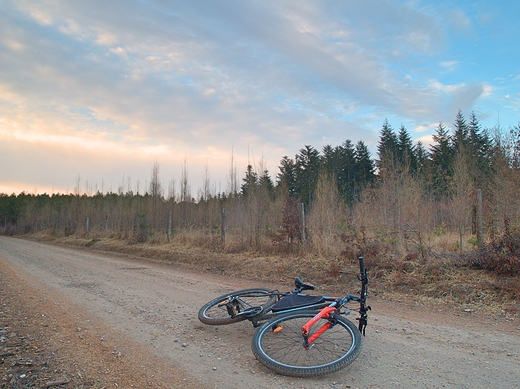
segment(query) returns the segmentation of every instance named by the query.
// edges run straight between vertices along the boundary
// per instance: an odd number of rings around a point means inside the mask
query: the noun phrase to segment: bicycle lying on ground
[[[254,288],[237,291],[215,298],[203,306],[198,313],[199,320],[205,324],[216,325],[230,324],[249,319],[257,329],[252,340],[252,349],[255,356],[262,364],[280,374],[302,377],[307,377],[331,373],[341,369],[353,362],[360,353],[362,345],[362,338],[361,334],[365,334],[370,306],[366,305],[368,278],[363,257],[359,257],[360,272],[357,277],[361,284],[359,295],[349,294],[342,298],[302,294],[306,290],[313,290],[315,286],[302,282],[299,278],[295,278],[295,289],[291,292],[281,292],[264,288]],[[352,311],[344,306],[351,302],[359,303],[358,327],[345,317]]]

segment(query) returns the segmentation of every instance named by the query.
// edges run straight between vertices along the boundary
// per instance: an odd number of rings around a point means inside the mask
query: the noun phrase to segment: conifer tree
[[[434,142],[431,146],[430,152],[432,181],[431,182],[433,193],[439,198],[447,194],[449,184],[450,180],[453,175],[453,167],[454,153],[452,147],[452,141],[448,131],[444,124],[440,122],[433,138]]]
[[[387,119],[385,119],[380,134],[380,139],[377,147],[378,155],[378,159],[376,163],[377,167],[379,171],[379,176],[383,178],[385,177],[388,171],[392,171],[395,169],[395,165],[398,148],[398,139]]]
[[[284,156],[281,161],[279,167],[280,173],[277,174],[277,185],[286,188],[290,197],[297,197],[298,193],[297,191],[296,176],[296,165],[293,159],[289,158],[288,156]]]
[[[268,170],[264,170],[264,171],[258,180],[258,185],[262,188],[266,190],[271,196],[272,194],[274,189],[274,185],[272,180],[269,174]]]
[[[320,158],[319,153],[314,147],[307,145],[296,155],[296,182],[298,194],[304,204],[309,205],[311,202],[317,183],[320,166]]]
[[[456,119],[454,125],[454,132],[451,138],[452,148],[456,154],[467,152],[469,137],[469,129],[463,114],[461,110],[457,111]]]
[[[428,152],[421,141],[418,141],[414,149],[414,158],[416,162],[416,173],[419,175],[427,174],[427,171],[429,159]]]
[[[243,179],[243,183],[241,187],[241,191],[243,196],[246,197],[253,193],[258,184],[259,178],[258,179],[258,174],[254,171],[252,165],[249,164],[246,169],[245,176]]]
[[[362,141],[358,141],[355,148],[356,180],[360,186],[365,186],[369,185],[373,183],[375,179],[375,167],[374,162],[371,158],[371,155],[366,144]]]
[[[340,154],[339,170],[335,172],[338,184],[338,190],[341,197],[348,201],[352,199],[356,184],[356,169],[355,150],[354,146],[350,140],[346,140],[338,149]]]
[[[491,173],[491,152],[492,148],[491,141],[487,133],[483,132],[480,124],[474,112],[472,112],[468,126],[468,146],[469,162],[471,173],[476,185],[481,188],[486,186],[486,181],[489,181]]]
[[[519,124],[513,127],[510,131],[510,136],[511,138],[510,143],[511,157],[511,161],[510,166],[515,170],[520,170],[520,121]]]
[[[336,171],[339,163],[339,156],[336,148],[334,148],[330,145],[325,145],[322,150],[322,157],[321,155],[322,164],[321,162],[322,167],[327,174],[330,175]]]
[[[411,172],[415,173],[417,169],[417,162],[413,144],[411,137],[404,125],[401,125],[398,135],[397,160],[401,167],[406,167]]]

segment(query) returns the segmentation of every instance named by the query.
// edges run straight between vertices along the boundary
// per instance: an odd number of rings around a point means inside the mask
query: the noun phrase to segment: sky
[[[484,129],[499,128],[506,131],[520,123],[520,2],[420,0],[403,1],[237,0],[180,1],[156,0],[0,0],[0,193],[68,193],[147,192],[155,165],[165,197],[178,194],[181,180],[186,177],[191,193],[196,199],[205,183],[213,194],[228,191],[233,173],[240,179],[250,163],[256,171],[268,170],[274,181],[283,156],[293,157],[307,144],[321,151],[324,145],[338,146],[347,140],[365,142],[375,159],[380,130],[386,118],[396,131],[403,125],[414,140],[428,145],[440,121],[451,129],[459,109],[468,120],[473,111]]]

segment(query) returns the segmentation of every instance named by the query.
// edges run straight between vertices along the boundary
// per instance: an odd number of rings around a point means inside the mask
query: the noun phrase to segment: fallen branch
[[[50,388],[50,387],[63,385],[69,383],[69,380],[68,380],[64,378],[64,379],[53,381],[47,382],[46,384],[46,388]]]

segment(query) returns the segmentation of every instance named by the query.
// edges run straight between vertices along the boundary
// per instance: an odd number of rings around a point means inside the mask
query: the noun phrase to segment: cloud
[[[451,9],[447,12],[447,19],[450,23],[452,27],[466,34],[472,33],[473,31],[472,21],[465,11],[459,8]]]
[[[372,0],[359,2],[300,1],[296,2],[258,1],[181,1],[173,3],[158,1],[66,1],[3,1],[0,12],[0,135],[5,137],[15,128],[16,139],[9,138],[10,146],[28,151],[34,145],[73,158],[76,154],[88,165],[88,154],[99,155],[94,165],[113,165],[111,153],[130,162],[135,154],[146,167],[146,176],[155,155],[170,166],[181,165],[186,155],[193,171],[201,171],[207,160],[227,172],[231,149],[237,153],[236,160],[246,165],[248,150],[265,157],[273,169],[283,155],[293,155],[307,143],[319,148],[326,143],[362,140],[371,145],[377,144],[378,130],[385,117],[408,122],[414,128],[444,120],[459,108],[469,108],[489,91],[488,84],[467,81],[447,82],[440,77],[442,72],[464,66],[445,53],[448,47],[446,28],[436,12],[415,3]],[[440,15],[456,15],[468,29],[471,23],[463,12]]]
[[[190,3],[182,4],[174,15],[166,15],[159,9],[140,9],[142,16],[137,24],[131,23],[127,12],[120,8],[115,13],[117,17],[96,14],[96,21],[92,20],[92,12],[79,5],[53,9],[54,18],[41,16],[43,12],[37,12],[37,22],[44,20],[45,27],[54,24],[71,41],[66,46],[74,48],[74,41],[81,41],[85,46],[77,48],[76,60],[70,61],[69,52],[55,46],[49,54],[69,65],[70,72],[82,75],[82,80],[70,86],[83,89],[89,85],[104,85],[114,93],[118,93],[116,104],[106,107],[124,115],[131,114],[149,123],[150,118],[143,112],[135,111],[135,101],[140,100],[142,109],[159,111],[154,123],[159,126],[176,118],[185,123],[187,118],[178,113],[195,112],[198,106],[210,109],[212,114],[225,111],[229,103],[247,110],[241,103],[249,100],[260,84],[267,96],[287,95],[298,99],[303,107],[313,107],[317,102],[300,97],[305,89],[322,96],[332,91],[337,99],[341,96],[388,109],[402,109],[402,105],[394,104],[405,95],[416,94],[425,100],[421,88],[405,84],[374,55],[379,45],[370,46],[371,37],[382,33],[375,22],[370,24],[372,34],[360,43],[348,38],[361,35],[346,24],[324,31],[316,26],[302,31],[301,21],[311,24],[304,12],[297,9],[282,17],[280,6],[267,8],[260,3],[229,2],[224,5],[209,2],[202,6],[198,3],[192,8]],[[438,37],[430,22],[413,25],[398,34],[389,34],[388,40],[416,35]],[[382,1],[375,9],[379,10],[383,7],[388,21],[380,26],[398,25],[403,7],[393,7]],[[339,12],[363,14],[367,8],[357,9],[339,8]],[[408,20],[414,20],[415,15],[426,21],[426,16],[408,11],[405,15]],[[408,47],[424,49],[428,46],[416,44],[416,38],[410,38]],[[129,60],[122,62],[110,58],[109,53],[126,56]],[[215,100],[204,100],[206,90],[214,90]],[[178,23],[157,24],[157,15],[164,20]],[[132,97],[126,107],[120,97]],[[327,16],[314,7],[320,20]],[[343,40],[330,41],[331,36],[343,36]],[[39,60],[50,60],[44,55],[38,55]],[[305,82],[308,78],[315,79],[314,83]],[[56,68],[55,63],[50,63],[49,67]],[[53,76],[42,72],[42,76]]]
[[[210,89],[220,92],[221,102],[241,103],[254,91],[254,79],[260,80],[267,76],[261,86],[275,89],[269,92],[276,95],[275,85],[290,96],[300,95],[303,89],[315,91],[317,87],[323,88],[320,82],[325,82],[338,93],[362,102],[393,109],[393,93],[422,93],[412,86],[404,88],[394,74],[386,69],[363,45],[351,40],[329,42],[332,35],[341,35],[337,30],[321,31],[317,25],[302,32],[301,26],[292,24],[289,17],[280,17],[276,7],[265,8],[258,3],[231,2],[217,7],[210,2],[203,10],[194,10],[185,4],[176,12],[191,16],[174,27],[162,24],[155,29],[157,12],[145,9],[136,28],[126,19],[127,13],[117,10],[119,17],[116,21],[104,13],[92,11],[83,13],[84,9],[75,10],[73,22],[66,18],[53,20],[56,25],[76,26],[65,30],[70,39],[84,41],[89,37],[83,50],[79,49],[75,63],[71,64],[71,71],[81,71],[85,75],[91,74],[93,80],[108,80],[101,72],[111,76],[118,71],[123,73],[118,84],[109,86],[120,93],[142,92],[141,100],[148,101],[156,107],[163,108],[150,98],[155,95],[165,103],[182,107],[183,103],[174,97],[191,93],[190,101],[209,103],[200,99],[201,92]],[[110,67],[100,61],[107,57],[107,52],[130,57],[126,62],[113,61]],[[145,61],[150,58],[150,54],[163,69],[151,67]],[[169,120],[177,115],[158,113],[157,120]],[[398,9],[382,2],[391,15],[398,15]],[[240,38],[229,46],[225,42],[232,36]],[[191,37],[190,48],[180,38]],[[146,38],[145,31],[153,33],[154,41]],[[170,18],[178,22],[183,19],[173,14]],[[428,31],[421,29],[419,35],[428,36]],[[63,9],[54,9],[53,13],[58,16]],[[274,77],[267,74],[276,67]],[[204,29],[196,30],[204,23],[208,25]],[[369,36],[367,41],[374,40],[378,36]],[[210,108],[220,108],[222,104],[215,104]],[[297,22],[307,15],[298,15]],[[112,45],[103,51],[103,44]],[[301,100],[307,106],[313,102]],[[274,84],[275,78],[284,82]],[[401,35],[414,36],[404,31]],[[74,11],[65,6],[65,12]],[[46,16],[45,25],[51,23]],[[338,11],[351,12],[350,8]],[[303,20],[310,26],[311,20]],[[262,61],[253,61],[261,56]],[[211,37],[208,30],[213,27]],[[63,57],[55,53],[54,58]],[[314,78],[316,82],[305,82]],[[124,115],[130,110],[123,109]],[[362,10],[352,10],[362,14]],[[96,15],[96,23],[91,21]],[[87,55],[86,50],[94,51]],[[112,77],[109,82],[115,84]]]
[[[450,60],[452,61],[442,61],[440,64],[440,66],[448,71],[452,71],[457,66],[459,62],[455,60]]]
[[[466,112],[470,110],[476,100],[482,96],[485,92],[485,85],[482,83],[473,83],[459,86],[452,95],[452,100],[448,104],[448,112],[454,112],[459,109],[460,109]]]

